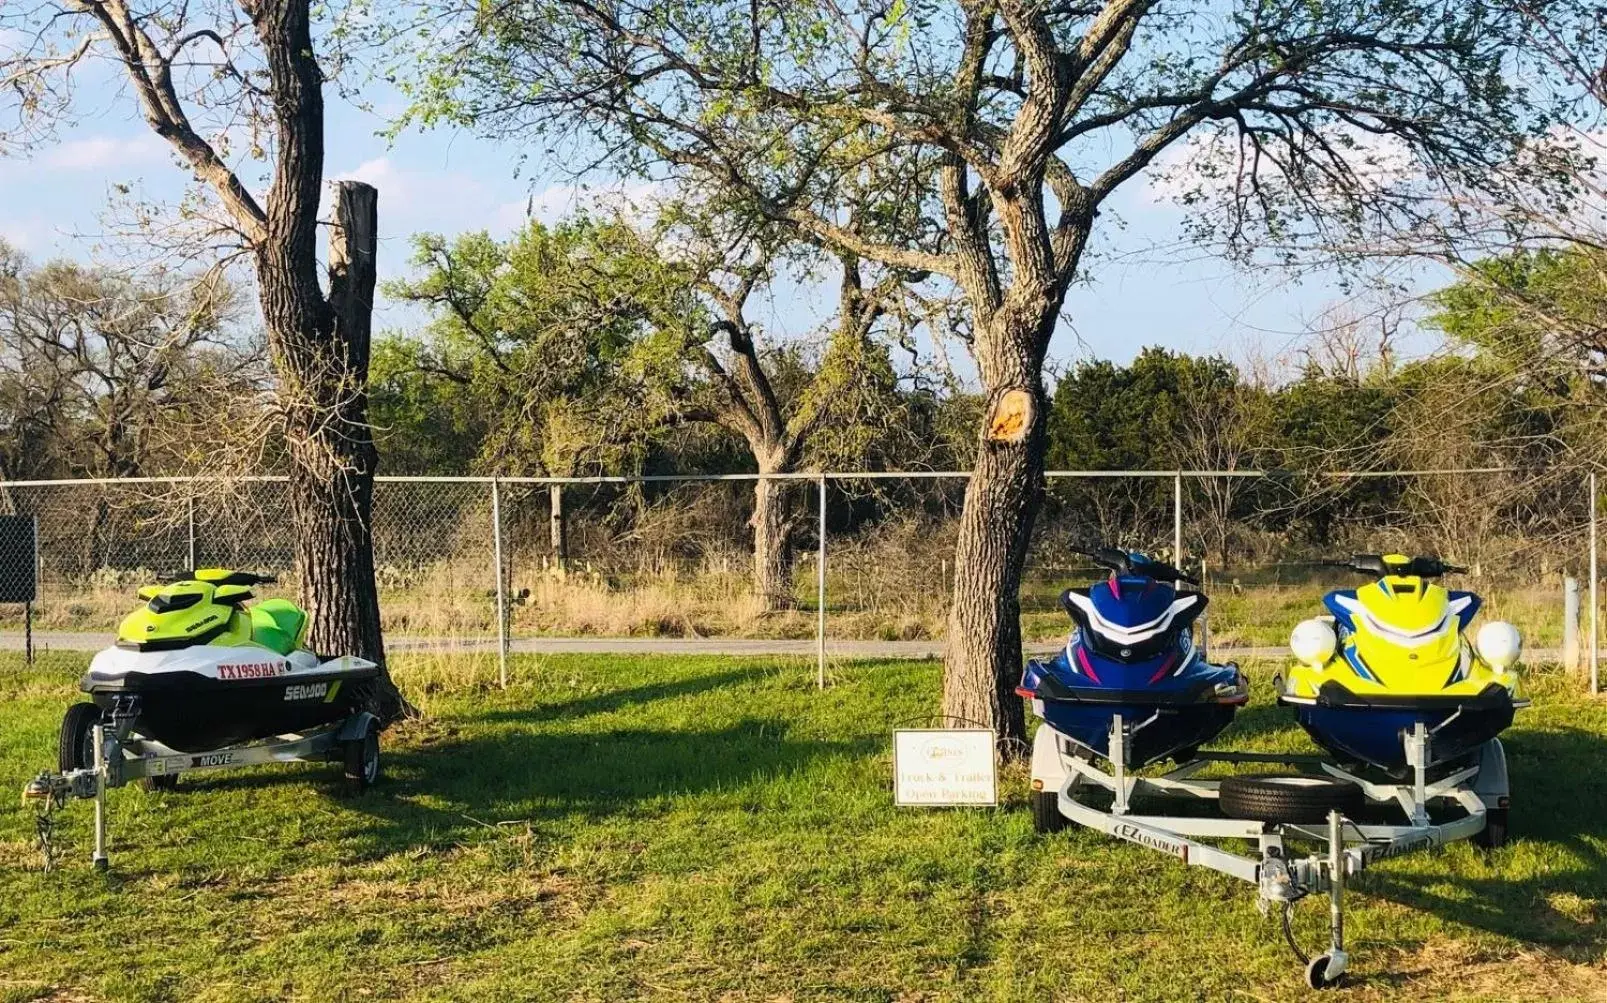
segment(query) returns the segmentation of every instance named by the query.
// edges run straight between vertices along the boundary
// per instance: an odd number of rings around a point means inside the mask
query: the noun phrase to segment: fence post
[[[1172,557],[1174,565],[1181,569],[1183,561],[1183,479],[1182,472],[1177,472],[1174,478],[1174,548]]]
[[[563,484],[553,483],[549,485],[550,520],[549,533],[551,547],[560,577],[567,571],[568,561],[566,517],[563,498]]]
[[[493,477],[491,515],[492,519],[494,568],[496,579],[496,606],[499,668],[499,687],[506,689],[508,681],[507,663],[508,659],[508,637],[507,594],[504,565],[500,481]]]
[[[826,678],[826,603],[827,581],[826,577],[827,555],[827,478],[823,473],[818,480],[818,513],[819,517],[817,567],[817,642],[818,650],[817,673],[817,688],[824,690]]]
[[[1590,690],[1592,695],[1599,694],[1598,581],[1598,559],[1597,476],[1595,470],[1589,473],[1589,511],[1590,533],[1589,555],[1590,571],[1589,593],[1590,611],[1588,625]]]
[[[187,569],[193,572],[198,569],[197,556],[194,487],[192,482],[187,498],[188,557]]]
[[[1579,632],[1580,606],[1579,581],[1574,576],[1565,575],[1563,579],[1564,622],[1562,662],[1569,673],[1578,673],[1582,666]]]

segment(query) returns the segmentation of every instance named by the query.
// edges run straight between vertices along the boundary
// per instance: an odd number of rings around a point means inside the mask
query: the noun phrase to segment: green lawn
[[[1039,839],[1026,816],[1024,771],[1010,771],[999,810],[902,811],[890,805],[890,728],[923,721],[935,705],[938,666],[927,662],[842,665],[829,692],[814,692],[809,667],[780,660],[555,657],[517,661],[507,693],[483,685],[487,666],[399,660],[398,673],[429,713],[429,723],[388,736],[387,783],[360,798],[340,797],[332,769],[310,766],[190,779],[175,793],[113,792],[113,873],[100,876],[87,865],[89,805],[71,805],[62,826],[71,853],[57,874],[40,874],[29,815],[7,794],[0,805],[0,1001],[531,1000],[878,1001],[1540,999],[1607,999],[1607,704],[1587,702],[1556,676],[1532,679],[1536,705],[1508,735],[1515,794],[1514,843],[1488,857],[1466,844],[1384,863],[1358,880],[1349,915],[1355,974],[1346,989],[1320,997],[1306,992],[1270,917],[1259,916],[1250,886],[1084,830]],[[0,779],[16,788],[54,757],[55,729],[81,661],[56,657],[37,670],[0,665]],[[1306,742],[1261,692],[1226,737],[1238,747],[1304,748]],[[1321,939],[1325,909],[1304,902],[1296,928],[1309,945]]]

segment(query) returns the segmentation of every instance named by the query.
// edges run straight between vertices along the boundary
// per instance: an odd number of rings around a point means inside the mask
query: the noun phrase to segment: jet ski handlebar
[[[1447,563],[1436,557],[1423,556],[1403,557],[1396,555],[1380,555],[1358,554],[1347,559],[1324,562],[1327,566],[1343,568],[1372,577],[1391,575],[1433,578],[1449,574],[1465,573],[1468,568]]]
[[[274,576],[242,571],[230,571],[222,575],[215,573],[204,576],[196,570],[184,570],[159,574],[157,578],[158,582],[164,584],[189,581],[203,581],[215,585],[232,585],[249,586],[263,584],[273,584],[278,581]]]
[[[1142,554],[1129,552],[1113,547],[1102,546],[1095,548],[1077,548],[1074,552],[1089,558],[1097,565],[1119,574],[1134,574],[1160,581],[1182,582],[1194,586],[1199,586],[1198,580],[1170,564],[1151,559]]]

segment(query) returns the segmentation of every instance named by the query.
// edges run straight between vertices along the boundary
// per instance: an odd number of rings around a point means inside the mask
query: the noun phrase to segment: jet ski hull
[[[1124,766],[1135,768],[1199,747],[1217,737],[1231,722],[1238,708],[1247,700],[1248,692],[1237,666],[1214,666],[1194,654],[1167,653],[1136,664],[1094,659],[1074,640],[1054,660],[1030,662],[1023,679],[1023,694],[1035,699],[1034,709],[1052,729],[1101,758],[1111,759],[1110,734],[1118,715],[1126,732]],[[1181,670],[1172,666],[1181,660]]]
[[[1505,688],[1493,685],[1476,696],[1463,699],[1436,697],[1359,698],[1330,683],[1315,701],[1287,701],[1295,707],[1297,720],[1315,742],[1341,762],[1368,765],[1400,777],[1412,769],[1407,761],[1405,739],[1421,722],[1430,736],[1427,769],[1466,757],[1510,726],[1517,705]]]
[[[376,670],[366,673],[309,673],[269,680],[222,682],[187,673],[169,673],[144,679],[128,678],[122,685],[89,690],[92,702],[109,713],[119,701],[131,696],[139,698],[133,732],[180,752],[200,752],[286,734],[299,734],[343,720],[362,707],[367,694],[365,682],[378,676]]]
[[[172,652],[142,652],[113,648],[96,655],[80,687],[104,711],[134,712],[133,733],[181,752],[201,752],[281,735],[301,733],[341,721],[363,707],[380,669],[374,663],[351,657],[322,661],[303,651],[288,657],[249,647],[197,646]]]
[[[1127,766],[1136,768],[1200,746],[1212,740],[1230,724],[1237,709],[1236,705],[1212,703],[1183,706],[1044,701],[1042,718],[1049,727],[1102,758],[1111,759],[1110,738],[1113,721],[1119,714],[1130,733],[1125,741]]]

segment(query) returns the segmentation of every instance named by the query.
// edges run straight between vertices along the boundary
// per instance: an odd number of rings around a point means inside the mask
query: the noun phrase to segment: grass
[[[509,691],[492,689],[486,660],[397,659],[398,675],[427,711],[427,722],[388,735],[386,784],[358,798],[338,796],[329,767],[299,766],[187,779],[176,793],[112,792],[113,871],[104,877],[87,866],[88,805],[74,804],[61,818],[69,853],[57,874],[40,874],[30,818],[9,796],[0,803],[0,1001],[517,1000],[813,1001],[1290,1000],[1309,998],[1271,919],[1257,914],[1250,886],[1084,830],[1037,838],[1027,817],[1025,771],[1008,769],[998,810],[899,810],[890,805],[890,729],[930,719],[939,683],[936,663],[886,662],[837,666],[833,688],[818,694],[801,662],[678,658],[517,659]],[[1356,975],[1332,1000],[1598,1000],[1607,998],[1607,705],[1578,696],[1561,676],[1537,673],[1529,684],[1536,703],[1510,732],[1515,842],[1488,856],[1465,844],[1386,862],[1359,878],[1348,919]],[[11,660],[0,671],[0,776],[17,785],[54,758],[54,731],[82,662],[58,656],[29,671]],[[1303,750],[1306,742],[1261,692],[1226,737],[1239,747]],[[1319,903],[1298,910],[1297,932],[1315,944],[1326,920]]]

